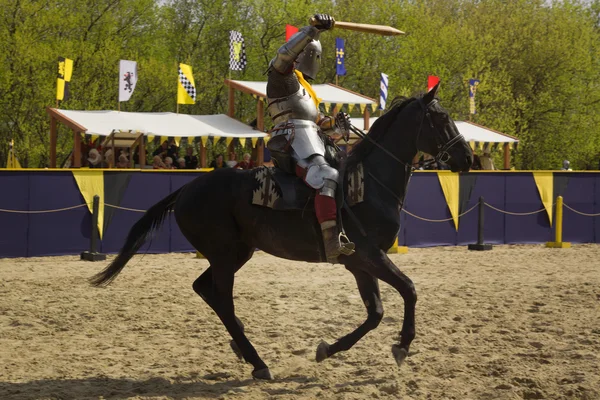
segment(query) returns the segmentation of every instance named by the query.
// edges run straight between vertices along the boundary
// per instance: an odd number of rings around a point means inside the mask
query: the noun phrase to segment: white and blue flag
[[[384,110],[386,106],[386,104],[388,93],[388,75],[381,73],[380,95],[379,109]]]

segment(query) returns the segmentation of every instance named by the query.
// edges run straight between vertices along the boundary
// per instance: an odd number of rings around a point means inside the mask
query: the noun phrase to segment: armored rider
[[[267,89],[268,111],[275,125],[271,132],[271,140],[268,145],[276,142],[275,138],[287,139],[285,149],[295,162],[295,172],[309,186],[316,189],[315,202],[316,215],[321,227],[327,261],[335,264],[339,256],[353,254],[355,245],[338,228],[335,196],[336,190],[340,183],[338,171],[330,166],[325,159],[325,144],[319,133],[348,135],[350,124],[348,115],[342,112],[338,113],[334,118],[321,115],[318,110],[319,100],[308,81],[314,79],[320,66],[322,49],[319,39],[320,33],[333,28],[335,21],[330,15],[318,14],[313,17],[310,25],[302,28],[278,49],[277,56],[269,63]]]

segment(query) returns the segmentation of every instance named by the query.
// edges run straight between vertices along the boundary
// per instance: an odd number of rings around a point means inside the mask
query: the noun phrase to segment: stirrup
[[[348,238],[344,232],[340,232],[338,237],[339,245],[340,243],[339,252],[342,254],[347,256],[352,255],[355,251],[355,244]]]

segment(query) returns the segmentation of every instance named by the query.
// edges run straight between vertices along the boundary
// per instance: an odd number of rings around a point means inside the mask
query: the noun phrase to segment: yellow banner
[[[364,114],[366,109],[366,106],[368,105],[364,104],[359,104],[361,114]]]
[[[226,137],[225,141],[227,146],[229,146],[233,140],[233,138],[231,137]]]
[[[80,191],[91,213],[93,213],[93,197],[98,194],[99,197],[98,229],[100,240],[103,234],[104,212],[104,188],[103,171],[85,170],[71,170],[76,181]]]
[[[217,136],[213,136],[213,140],[212,141],[213,145],[216,145],[217,143],[221,138],[222,137]]]
[[[196,93],[195,84],[192,72],[191,66],[184,64],[179,64],[179,68],[180,72],[183,76],[180,75],[178,81],[178,89],[177,104],[195,104]]]
[[[533,172],[533,176],[543,205],[547,212],[549,218],[550,226],[552,226],[553,206],[553,172]]]
[[[65,87],[65,83],[64,79],[58,78],[57,79],[57,86],[56,99],[61,101],[64,99]]]
[[[207,136],[201,136],[201,142],[204,147],[206,147],[209,137]]]
[[[252,148],[255,148],[257,143],[259,139],[260,138],[254,137],[251,138]]]
[[[437,174],[441,186],[449,209],[454,222],[456,231],[458,231],[459,223],[459,174],[448,171],[438,171]]]

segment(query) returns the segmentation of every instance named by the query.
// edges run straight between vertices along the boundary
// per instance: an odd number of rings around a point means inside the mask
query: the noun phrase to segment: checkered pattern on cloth
[[[196,89],[194,86],[188,79],[183,72],[181,68],[179,68],[179,80],[183,87],[191,98],[195,101],[196,99]]]
[[[247,60],[246,56],[244,39],[241,33],[237,31],[230,31],[230,70],[235,70],[239,71],[244,70],[247,64]]]

